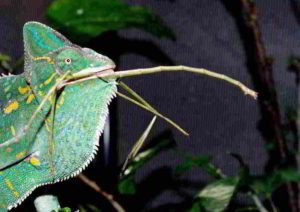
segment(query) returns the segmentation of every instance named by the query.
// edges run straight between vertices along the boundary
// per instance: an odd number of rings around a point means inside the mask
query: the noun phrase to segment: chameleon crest
[[[108,112],[108,105],[117,92],[115,80],[106,81],[100,78],[85,80],[85,77],[93,76],[99,72],[112,71],[115,67],[114,63],[108,58],[88,48],[82,48],[72,43],[59,33],[49,27],[37,22],[29,22],[24,25],[23,33],[25,48],[25,70],[23,74],[7,76],[0,78],[0,211],[5,211],[17,206],[36,188],[43,185],[61,181],[79,174],[92,160],[97,150],[99,138],[103,129]],[[59,85],[66,79],[73,82],[60,89]],[[81,80],[71,78],[75,74],[83,74]]]

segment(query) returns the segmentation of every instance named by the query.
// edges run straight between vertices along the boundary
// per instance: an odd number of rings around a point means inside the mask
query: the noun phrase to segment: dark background
[[[163,113],[170,117],[190,132],[190,136],[186,138],[173,129],[177,145],[181,148],[195,155],[202,154],[212,155],[215,163],[223,169],[226,174],[236,173],[239,164],[229,156],[226,151],[239,153],[250,166],[252,173],[262,173],[266,164],[267,156],[265,148],[265,143],[257,128],[261,116],[257,102],[251,98],[243,95],[238,89],[224,82],[201,76],[185,73],[165,73],[157,75],[143,76],[123,80]],[[154,0],[150,1],[126,0],[128,3],[150,7],[158,14],[175,33],[176,40],[160,39],[140,30],[133,29],[123,30],[118,33],[106,33],[88,45],[96,46],[97,51],[110,57],[117,62],[118,70],[148,67],[173,64],[201,67],[228,75],[240,81],[253,88],[247,65],[247,59],[242,40],[235,19],[221,0]],[[290,106],[296,103],[295,80],[295,75],[287,71],[288,59],[291,55],[300,55],[300,28],[290,0],[265,0],[257,2],[260,23],[267,52],[274,60],[274,77],[282,107]],[[10,0],[0,0],[0,52],[12,55],[15,60],[23,54],[22,27],[25,22],[33,20],[47,23],[44,15],[47,5],[52,1]],[[116,99],[111,112],[114,119],[112,148],[119,153],[111,155],[121,164],[124,160],[130,149],[151,119],[151,115],[137,107],[121,99]],[[155,169],[173,166],[181,160],[174,152],[166,152],[155,159],[139,172],[139,180],[143,181],[145,177]],[[146,207],[155,207],[161,205],[165,202],[179,202],[183,197],[170,190],[166,190],[149,199]],[[76,179],[53,186],[59,189],[61,185],[66,184],[73,188],[63,193],[74,192],[81,196],[80,185],[76,191],[76,187],[79,183]],[[192,181],[208,181],[208,177],[202,173],[194,171],[185,177]],[[151,135],[155,135],[171,127],[159,120]],[[158,187],[164,182],[158,179],[150,181]],[[191,189],[195,191],[200,189],[200,185]],[[25,202],[32,205],[32,199]],[[98,170],[97,175],[101,175],[102,170]],[[116,165],[113,160],[109,166]]]

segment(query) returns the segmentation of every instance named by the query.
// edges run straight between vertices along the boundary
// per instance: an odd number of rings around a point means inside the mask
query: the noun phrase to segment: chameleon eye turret
[[[72,59],[70,58],[66,58],[65,61],[66,64],[69,65],[72,63]]]
[[[83,49],[72,47],[65,47],[57,52],[57,56],[54,57],[55,62],[57,65],[60,73],[66,73],[64,72],[69,71],[73,74],[80,72],[81,73],[85,73],[92,75],[98,72],[100,72],[109,69],[114,69],[115,65],[113,61],[107,57],[93,51],[87,48]]]

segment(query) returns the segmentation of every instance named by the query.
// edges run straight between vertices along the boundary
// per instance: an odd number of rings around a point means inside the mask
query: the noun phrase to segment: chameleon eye
[[[70,58],[66,58],[65,61],[65,63],[69,65],[70,63],[71,65],[72,60]]]

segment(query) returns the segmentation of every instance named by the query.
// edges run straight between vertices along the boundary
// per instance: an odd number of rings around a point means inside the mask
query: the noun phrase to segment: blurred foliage
[[[0,54],[0,72],[2,68],[4,70],[1,72],[10,72],[12,71],[12,67],[10,63],[11,63],[11,57],[5,54],[1,53]]]
[[[248,182],[250,187],[258,194],[263,194],[267,196],[271,196],[272,193],[279,187],[283,184],[289,182],[300,182],[300,177],[299,172],[295,169],[291,168],[289,169],[279,169],[272,172],[268,174],[266,174],[262,176],[255,176],[249,177],[249,178]]]
[[[122,174],[123,176],[120,181],[118,187],[120,193],[123,194],[134,194],[136,190],[135,188],[136,188],[134,176],[138,169],[144,166],[147,162],[153,158],[158,154],[164,150],[166,150],[174,146],[174,141],[172,140],[162,140],[155,146],[154,147],[147,150],[143,151],[138,154],[129,162],[127,167]]]
[[[209,174],[216,178],[222,178],[223,176],[221,170],[211,163],[212,158],[210,157],[212,156],[187,156],[184,162],[176,167],[175,170],[175,175],[179,175],[184,173],[190,170],[195,167],[198,167],[203,169]]]
[[[64,208],[62,208],[57,211],[59,212],[72,212],[72,210],[70,208],[66,207]]]
[[[192,207],[189,211],[191,212],[204,211],[209,211],[220,212],[225,210],[229,204],[231,200],[238,185],[239,179],[238,177],[226,177],[224,178],[216,181],[210,184],[209,184],[200,191],[196,196],[195,202]]]
[[[65,32],[73,38],[85,40],[95,37],[106,31],[117,30],[134,27],[145,30],[159,37],[165,37],[174,39],[174,35],[170,28],[167,27],[163,22],[161,18],[153,14],[151,10],[147,8],[139,6],[131,6],[119,0],[75,0],[55,0],[50,6],[47,12],[47,16],[54,26],[56,28]]]

